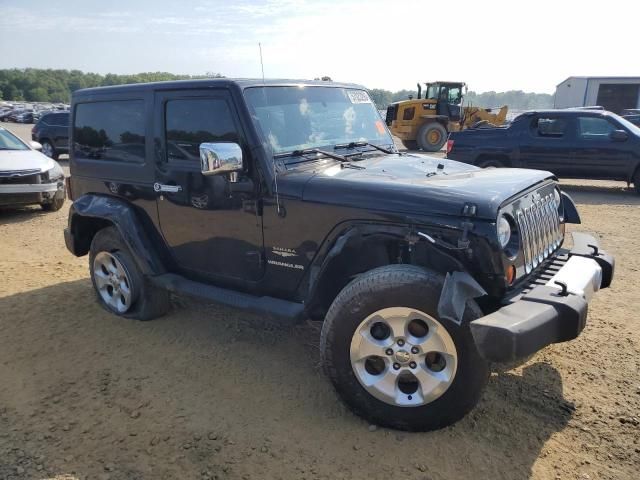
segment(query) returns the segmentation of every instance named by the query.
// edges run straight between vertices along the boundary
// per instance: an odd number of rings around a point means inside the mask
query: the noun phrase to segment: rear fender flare
[[[156,247],[145,230],[143,222],[133,206],[127,202],[114,197],[88,194],[82,196],[75,200],[69,211],[69,224],[71,236],[76,237],[76,245],[82,244],[76,236],[79,235],[79,226],[84,220],[93,219],[104,222],[108,222],[116,227],[134,259],[144,275],[157,275],[167,272]],[[81,248],[72,253],[79,256],[87,253],[88,247]]]

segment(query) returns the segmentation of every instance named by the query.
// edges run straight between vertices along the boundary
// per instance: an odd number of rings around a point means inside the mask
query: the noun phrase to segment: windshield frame
[[[20,151],[31,150],[32,148],[25,142],[12,132],[4,128],[0,128],[0,136],[5,133],[11,138],[15,140],[20,144],[25,147],[21,149],[19,148],[4,148],[0,147],[0,151]]]
[[[243,97],[248,109],[251,123],[256,131],[260,136],[264,146],[268,149],[268,154],[275,159],[279,160],[285,165],[314,161],[329,160],[327,156],[319,154],[313,155],[304,151],[313,150],[326,150],[332,153],[335,145],[340,145],[365,141],[383,147],[389,146],[393,148],[395,144],[392,136],[384,120],[369,93],[365,88],[355,85],[344,84],[320,85],[302,83],[300,84],[289,84],[275,85],[271,84],[250,86],[243,89]],[[265,130],[256,115],[252,99],[247,95],[248,91],[258,91],[262,90],[268,99],[268,89],[287,89],[285,88],[306,89],[339,89],[346,92],[356,90],[365,93],[369,101],[364,103],[370,103],[373,116],[371,120],[373,123],[372,128],[378,120],[381,124],[376,127],[383,138],[368,138],[364,140],[360,137],[332,139],[336,142],[322,141],[306,145],[302,148],[293,148],[285,147],[281,149],[276,149],[270,140],[272,132]],[[360,153],[366,153],[378,151],[375,147],[358,145],[360,146],[352,147]],[[380,132],[379,128],[384,128],[384,133]],[[343,156],[352,156],[347,153]],[[362,150],[366,147],[370,150]]]
[[[612,112],[611,117],[613,118],[623,127],[627,129],[635,135],[639,137],[640,137],[640,127],[639,127],[620,115],[614,114]]]

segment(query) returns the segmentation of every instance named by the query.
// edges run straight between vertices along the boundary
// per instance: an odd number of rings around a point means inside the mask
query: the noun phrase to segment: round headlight
[[[561,202],[561,196],[560,192],[557,188],[555,189],[554,190],[554,200],[557,207],[559,207]]]
[[[498,219],[497,224],[497,234],[499,242],[502,248],[505,248],[508,244],[511,237],[511,226],[509,222],[505,216],[501,215]]]

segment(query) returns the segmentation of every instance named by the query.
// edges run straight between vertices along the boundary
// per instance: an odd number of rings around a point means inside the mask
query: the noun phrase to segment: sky
[[[211,0],[0,0],[0,68],[61,68],[104,73],[135,73],[154,70],[185,74],[220,73],[228,77],[261,77],[258,42],[262,44],[265,77],[306,79],[329,75],[333,80],[359,83],[369,88],[414,89],[416,83],[437,80],[465,81],[474,92],[516,90],[553,94],[556,85],[570,75],[640,76],[637,29],[634,25],[640,13],[639,0],[576,1],[468,0],[449,1],[413,0],[364,1],[238,0],[230,2]]]

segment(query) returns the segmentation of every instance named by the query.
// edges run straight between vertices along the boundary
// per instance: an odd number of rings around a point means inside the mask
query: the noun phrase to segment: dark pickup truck
[[[476,128],[450,134],[447,146],[447,158],[483,167],[511,167],[530,168],[550,171],[559,177],[621,180],[634,185],[636,190],[640,194],[640,128],[623,118],[610,112],[599,110],[570,109],[525,112],[506,127]]]

